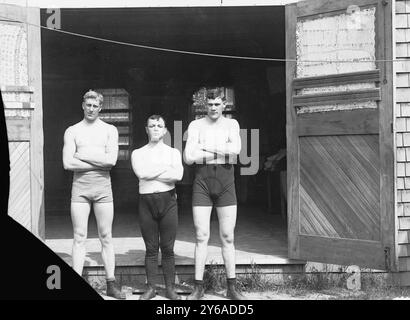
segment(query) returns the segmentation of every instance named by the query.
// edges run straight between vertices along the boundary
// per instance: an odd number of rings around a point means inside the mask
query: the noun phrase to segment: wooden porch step
[[[188,295],[192,292],[192,288],[190,286],[186,285],[176,284],[175,286],[175,290],[177,294],[182,295]],[[145,285],[139,285],[141,286],[134,287],[132,291],[133,294],[137,294],[139,295],[143,294],[146,290]],[[165,290],[165,285],[163,284],[157,284],[156,287],[157,290]],[[126,283],[125,286],[127,286]]]
[[[266,277],[273,284],[281,284],[291,277],[298,276],[304,273],[305,263],[298,261],[298,263],[284,264],[241,265],[236,265],[237,278],[252,275],[258,275],[261,277]],[[116,278],[121,286],[125,286],[132,287],[135,293],[137,293],[144,290],[146,280],[145,267],[141,265],[137,266],[116,266]],[[194,265],[176,265],[176,277],[177,291],[181,293],[189,293],[191,289],[190,284],[192,284],[195,270]],[[92,286],[103,286],[105,283],[105,274],[103,266],[85,266],[83,276]],[[224,266],[220,264],[207,265],[207,269],[215,276],[225,278],[224,270]],[[156,282],[159,287],[164,286],[161,266],[159,267]]]

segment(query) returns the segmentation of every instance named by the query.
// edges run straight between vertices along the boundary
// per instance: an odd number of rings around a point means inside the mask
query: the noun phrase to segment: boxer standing
[[[158,115],[153,115],[148,118],[146,129],[149,141],[147,145],[133,151],[131,159],[133,169],[139,180],[139,222],[146,249],[145,263],[147,279],[147,290],[139,299],[144,300],[152,299],[156,294],[155,283],[158,267],[158,252],[161,248],[163,274],[166,287],[166,297],[174,300],[181,299],[175,291],[175,271],[174,246],[178,222],[178,211],[175,188],[175,182],[181,180],[183,175],[183,169],[181,155],[177,149],[169,147],[163,142],[163,138],[167,131],[164,119]]]
[[[218,88],[207,89],[207,115],[203,118],[191,122],[188,128],[188,136],[184,155],[186,164],[196,164],[192,199],[193,217],[196,234],[195,259],[195,285],[194,290],[186,299],[191,300],[198,300],[204,295],[203,276],[207,254],[207,249],[210,232],[210,219],[213,205],[215,205],[219,222],[219,232],[222,245],[222,254],[225,265],[227,277],[227,297],[242,301],[243,297],[235,288],[236,279],[235,264],[234,230],[236,222],[237,210],[237,203],[234,180],[234,164],[241,149],[240,129],[238,122],[234,119],[225,118],[222,114],[225,107],[224,99],[222,90]]]
[[[63,159],[64,170],[74,171],[71,198],[71,217],[73,225],[74,237],[72,251],[73,268],[78,274],[82,275],[85,256],[85,242],[87,237],[88,220],[92,204],[97,223],[99,237],[102,247],[102,257],[106,274],[107,288],[106,295],[119,299],[125,299],[125,294],[116,288],[114,271],[115,267],[115,257],[112,239],[112,227],[114,212],[112,191],[111,187],[110,170],[116,163],[118,154],[118,132],[115,127],[102,121],[99,117],[103,102],[103,96],[99,93],[90,90],[84,95],[82,106],[84,113],[83,120],[65,130],[64,136]]]

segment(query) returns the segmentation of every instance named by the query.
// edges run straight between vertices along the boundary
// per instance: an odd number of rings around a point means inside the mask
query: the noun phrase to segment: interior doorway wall
[[[69,208],[72,173],[63,170],[61,156],[64,130],[82,119],[81,101],[83,93],[91,88],[124,88],[130,95],[130,105],[133,115],[133,148],[140,147],[147,142],[144,128],[146,118],[153,113],[163,114],[168,121],[168,130],[173,133],[173,120],[182,121],[184,132],[189,124],[192,95],[197,89],[205,85],[233,86],[238,110],[238,120],[242,128],[258,128],[260,136],[260,167],[264,158],[285,147],[285,96],[284,63],[268,61],[255,61],[243,59],[229,59],[154,51],[119,45],[43,30],[42,41],[45,150],[45,198],[46,218],[69,214]],[[63,9],[61,13],[62,28],[68,31],[127,42],[190,51],[242,56],[284,58],[284,7],[230,8],[105,9]],[[117,180],[115,168],[112,173],[114,198],[118,216],[137,209],[137,180],[129,167],[129,175],[122,175]],[[241,177],[238,182],[238,197],[241,203],[262,207],[267,204],[266,179],[262,171],[255,176]],[[186,166],[181,191],[188,190],[191,182],[190,168]],[[278,179],[274,178],[273,193],[279,194]],[[121,192],[125,176],[128,193]],[[42,22],[46,19],[45,9],[42,13]],[[182,205],[190,203],[188,195]],[[274,203],[279,206],[279,197]]]

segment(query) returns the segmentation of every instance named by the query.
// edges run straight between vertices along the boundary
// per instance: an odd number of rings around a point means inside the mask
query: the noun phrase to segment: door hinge
[[[393,123],[391,123],[391,131],[393,134],[394,130]]]
[[[386,247],[384,248],[385,262],[385,269],[388,271],[392,270],[391,269],[391,260],[390,247]]]

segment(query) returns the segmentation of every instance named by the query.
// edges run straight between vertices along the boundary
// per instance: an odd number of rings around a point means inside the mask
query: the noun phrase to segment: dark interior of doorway
[[[162,113],[168,121],[168,129],[173,132],[172,120],[181,120],[184,132],[192,118],[191,112],[192,94],[201,87],[207,85],[227,86],[234,89],[238,120],[242,129],[259,128],[259,160],[261,169],[265,158],[286,147],[285,66],[283,62],[220,58],[156,51],[103,42],[42,29],[42,58],[43,82],[46,238],[73,238],[69,211],[72,173],[63,170],[61,153],[65,128],[82,119],[81,101],[83,93],[91,88],[124,88],[130,95],[130,103],[133,114],[133,149],[147,143],[144,128],[145,119],[152,113]],[[120,41],[179,50],[239,56],[279,58],[285,58],[285,29],[284,6],[268,7],[174,8],[158,8],[62,9],[61,14],[61,28],[67,31]],[[237,176],[237,193],[242,215],[238,220],[247,218],[250,222],[255,208],[262,209],[268,222],[280,212],[280,192],[278,171],[271,173],[261,170],[254,176]],[[118,226],[136,218],[138,183],[130,168],[129,163],[123,163],[111,172],[116,212],[114,236],[134,236]],[[186,167],[183,183],[178,185],[181,209],[180,215],[189,215],[189,189],[192,177],[192,168]],[[42,25],[47,19],[46,10],[41,11]],[[94,228],[90,227],[89,237],[96,236],[93,232]],[[92,214],[89,225],[96,224]],[[268,180],[271,186],[268,192]]]

